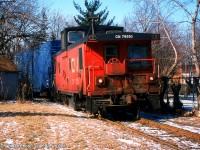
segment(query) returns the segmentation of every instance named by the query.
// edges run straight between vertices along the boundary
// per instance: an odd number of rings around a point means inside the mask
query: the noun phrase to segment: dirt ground
[[[133,135],[124,131],[118,127],[94,118],[87,114],[82,112],[77,112],[72,109],[62,105],[46,102],[39,103],[37,102],[31,102],[19,103],[14,101],[8,102],[0,103],[0,149],[82,149],[141,149],[168,149],[154,142],[137,135]]]

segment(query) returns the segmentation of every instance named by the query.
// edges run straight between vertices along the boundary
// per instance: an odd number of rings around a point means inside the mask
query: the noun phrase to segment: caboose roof
[[[117,33],[101,34],[97,34],[93,36],[95,36],[95,40],[93,39],[91,39],[91,35],[87,36],[73,44],[69,45],[67,48],[67,50],[77,46],[80,44],[87,42],[94,41],[125,41],[132,40],[147,41],[156,40],[160,40],[160,34],[144,33],[125,32],[121,32]]]
[[[123,27],[115,26],[97,25],[99,26],[94,26],[95,34],[100,34],[105,33],[105,30],[118,30],[123,31]],[[90,31],[91,33],[91,26],[87,25],[83,26],[81,26],[71,27],[66,28],[60,33],[71,31],[82,31],[86,33],[84,34],[89,34]]]
[[[160,34],[143,33],[127,32],[122,32],[120,33],[116,33],[106,34],[96,35],[98,41],[106,41],[104,40],[108,41],[123,40],[160,40]]]
[[[80,40],[75,43],[72,44],[68,46],[67,45],[67,49],[63,50],[60,51],[55,54],[58,55],[63,52],[67,50],[69,50],[79,45],[87,42],[102,41],[127,41],[134,40],[141,41],[145,41],[160,40],[160,34],[146,33],[142,33],[126,32],[120,32],[118,33],[113,33],[105,34],[107,33],[101,34],[95,34],[95,40],[93,39],[91,39],[91,35],[87,36],[86,36]],[[74,28],[73,26],[72,28]]]

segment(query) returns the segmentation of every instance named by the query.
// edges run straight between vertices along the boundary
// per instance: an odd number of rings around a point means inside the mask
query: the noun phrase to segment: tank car
[[[110,112],[125,112],[133,114],[133,118],[137,118],[139,110],[138,103],[140,100],[148,98],[159,93],[159,88],[156,83],[156,63],[154,58],[152,58],[152,54],[151,45],[152,41],[161,39],[159,34],[136,33],[130,32],[123,32],[123,27],[98,25],[90,27],[88,26],[70,27],[61,32],[61,51],[57,52],[54,58],[54,85],[57,98],[65,102],[76,109],[84,109],[92,114],[101,116],[105,113]],[[149,102],[155,107],[159,106],[159,101]]]

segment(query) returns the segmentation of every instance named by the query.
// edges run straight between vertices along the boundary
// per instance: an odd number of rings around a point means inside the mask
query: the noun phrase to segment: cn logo
[[[72,73],[75,73],[76,69],[76,62],[75,58],[72,58],[71,61],[71,69]]]

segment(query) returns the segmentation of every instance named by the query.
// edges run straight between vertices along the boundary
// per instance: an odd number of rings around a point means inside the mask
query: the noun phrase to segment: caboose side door
[[[82,80],[83,74],[83,48],[82,47],[78,49],[78,68],[79,68],[78,72],[79,86],[79,90],[78,88],[79,93],[81,93],[82,95],[83,91],[83,78]]]

